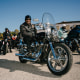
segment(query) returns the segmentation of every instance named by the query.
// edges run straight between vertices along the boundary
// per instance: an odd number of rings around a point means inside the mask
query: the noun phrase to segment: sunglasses
[[[27,19],[25,20],[32,20],[29,18]]]

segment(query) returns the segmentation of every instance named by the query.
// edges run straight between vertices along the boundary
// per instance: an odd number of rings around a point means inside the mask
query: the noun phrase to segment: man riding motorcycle
[[[33,26],[31,26],[31,18],[28,17],[30,17],[28,14],[27,19],[25,16],[25,21],[20,27],[20,31],[22,34],[24,42],[28,44],[29,45],[24,44],[20,38],[19,48],[20,46],[19,51],[20,52],[16,53],[16,56],[19,56],[19,61],[22,63],[26,63],[28,61],[33,61],[35,62],[41,60],[42,58],[46,60],[47,65],[49,69],[53,74],[60,75],[67,73],[70,69],[72,64],[72,57],[70,49],[63,43],[56,40],[56,37],[58,37],[57,34],[57,30],[55,25],[54,27],[53,25],[54,22],[52,15],[49,13],[44,13],[42,17],[42,23],[43,29],[41,31],[43,30],[44,31],[44,35],[42,35],[43,33],[38,31],[37,29],[37,33],[35,31],[36,26],[37,27],[35,23],[33,28]],[[31,47],[31,53],[30,51],[28,55],[27,51],[27,45],[28,47],[28,52]],[[33,38],[34,40],[32,43]],[[35,37],[35,32],[36,34],[36,35]],[[40,34],[37,35],[37,34],[38,33]],[[53,26],[53,28],[51,27]],[[49,25],[46,25],[47,24]]]
[[[3,37],[4,41],[6,39],[8,39],[9,46],[10,50],[10,52],[12,52],[11,47],[11,33],[10,33],[8,28],[5,28],[5,32],[3,33]]]
[[[33,39],[34,39],[36,30],[34,26],[32,26],[31,21],[31,17],[32,16],[29,15],[25,16],[25,21],[22,25],[21,23],[20,30],[20,32],[22,35],[24,43],[28,44],[27,45],[27,51],[30,52],[31,50],[31,46],[30,46]]]

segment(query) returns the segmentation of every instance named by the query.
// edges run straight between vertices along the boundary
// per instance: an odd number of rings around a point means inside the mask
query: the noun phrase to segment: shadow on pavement
[[[18,70],[27,72],[38,75],[48,77],[57,78],[62,76],[57,76],[45,71],[42,71],[42,70],[38,68],[39,67],[32,64],[23,64],[17,61],[15,61],[4,59],[0,59],[0,68],[2,68],[9,69],[11,73],[12,72]]]
[[[80,54],[79,54],[74,53],[74,54],[71,55],[80,55]]]
[[[80,64],[80,62],[76,62],[75,64]]]

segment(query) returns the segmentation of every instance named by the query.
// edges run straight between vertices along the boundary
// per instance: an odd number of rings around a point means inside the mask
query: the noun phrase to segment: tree
[[[0,39],[4,38],[3,37],[3,33],[0,33]]]
[[[11,33],[11,36],[15,34],[15,32],[13,30]]]
[[[14,34],[16,34],[16,36],[19,32],[19,30],[17,29],[15,29]]]

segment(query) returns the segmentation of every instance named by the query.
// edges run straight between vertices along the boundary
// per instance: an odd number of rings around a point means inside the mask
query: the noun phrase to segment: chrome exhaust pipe
[[[26,56],[18,53],[17,53],[14,55],[19,56]]]
[[[17,53],[14,55],[18,56],[22,56],[23,58],[23,60],[35,61],[34,62],[38,60],[38,58],[24,58],[25,55],[24,55]]]
[[[23,58],[23,60],[25,60],[34,61],[34,62],[38,60],[38,58]]]

